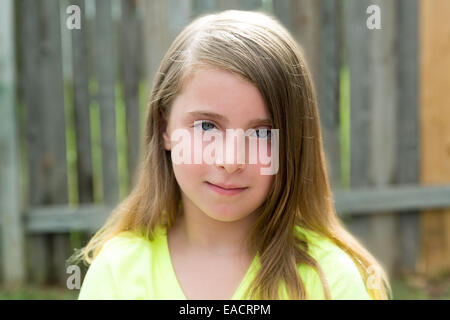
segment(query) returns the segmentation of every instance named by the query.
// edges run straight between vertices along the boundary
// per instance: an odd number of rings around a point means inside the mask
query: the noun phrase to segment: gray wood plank
[[[51,256],[52,262],[51,260],[52,270],[51,268],[52,277],[57,284],[62,287],[66,287],[66,283],[68,275],[66,272],[68,264],[67,260],[72,253],[70,239],[67,231],[60,233],[52,232],[53,240],[51,246],[51,250],[52,254]]]
[[[195,17],[199,15],[202,15],[215,12],[218,11],[217,3],[216,0],[193,0],[192,3],[192,13],[193,17]]]
[[[273,6],[273,12],[274,14],[279,20],[283,25],[285,27],[290,31],[294,30],[293,29],[293,17],[291,13],[291,5],[292,5],[291,1],[274,1],[272,2]]]
[[[341,64],[341,28],[340,9],[339,2],[332,0],[321,0],[320,5],[320,19],[319,68],[319,76],[317,88],[318,105],[321,122],[324,146],[332,190],[333,189],[339,188],[341,183],[341,164],[340,141],[340,92],[339,79]]]
[[[33,234],[37,234],[47,232],[87,231],[91,232],[95,231],[103,225],[113,208],[108,206],[89,204],[81,204],[78,206],[56,205],[49,206],[33,207],[25,216],[25,224],[27,232]]]
[[[345,62],[348,66],[350,75],[350,99],[351,103],[350,124],[350,160],[351,164],[350,169],[350,187],[356,189],[369,184],[369,178],[367,174],[369,169],[369,94],[368,60],[368,30],[366,27],[366,8],[370,3],[366,0],[348,0],[343,3],[344,7],[344,15],[343,19],[344,23]],[[363,244],[368,245],[364,238],[368,234],[369,228],[368,218],[363,216],[352,216],[351,219],[344,221],[350,230]]]
[[[336,190],[334,193],[336,200],[336,206],[338,213],[342,216],[349,215],[354,216],[372,214],[379,212],[398,211],[407,211],[425,209],[441,209],[450,207],[450,186],[423,186],[412,184],[407,184],[396,186],[385,186],[376,188],[366,187],[362,187],[351,190]]]
[[[95,77],[92,58],[93,52],[89,36],[92,32],[92,27],[93,23],[88,24],[89,9],[87,8],[85,0],[71,0],[71,4],[79,5],[81,12],[81,30],[74,29],[70,32],[72,37],[72,63],[74,72],[73,74],[74,96],[74,118],[76,137],[78,196],[78,203],[92,203],[94,200],[94,178],[91,135],[90,102],[94,98],[90,96],[89,87],[89,81]],[[81,232],[77,237],[82,238],[89,236],[88,232]],[[69,229],[64,231],[70,232],[73,240],[75,230]],[[53,247],[55,252],[59,252],[60,246]],[[76,243],[71,242],[71,246],[76,246]],[[90,6],[96,6],[92,2]]]
[[[78,198],[80,203],[93,202],[93,172],[91,148],[90,109],[89,84],[89,80],[90,76],[88,60],[87,37],[87,28],[85,16],[86,9],[84,0],[72,0],[71,3],[80,7],[81,13],[81,29],[75,29],[70,32],[72,37],[72,62],[73,66],[74,102],[75,127],[76,135],[77,169],[78,193]]]
[[[306,62],[314,81],[316,87],[319,76],[319,56],[320,22],[320,1],[308,0],[286,0],[284,1],[273,1],[273,7],[274,13],[291,33],[300,45],[306,58]]]
[[[237,10],[255,10],[260,8],[262,4],[262,0],[217,0],[217,6],[218,10],[232,10],[230,9]]]
[[[126,112],[127,146],[127,157],[129,184],[130,188],[134,184],[135,178],[135,174],[139,158],[140,141],[139,98],[140,65],[142,48],[140,38],[141,40],[137,8],[135,2],[130,0],[122,0],[121,43],[122,53],[121,60],[123,83]]]
[[[397,184],[412,183],[419,183],[420,179],[419,175],[420,169],[419,162],[420,152],[419,137],[420,133],[419,128],[418,81],[418,0],[399,0],[397,6],[398,34],[403,36],[398,37],[398,56],[402,58],[398,60],[398,114],[397,118],[398,150],[398,164],[396,174],[396,180]],[[397,268],[400,270],[415,271],[419,251],[420,231],[419,216],[420,212],[412,210],[407,212],[401,212],[397,217],[397,222],[399,238],[399,257]]]
[[[28,167],[27,173],[28,185],[26,197],[29,206],[43,204],[46,198],[45,177],[46,164],[45,159],[45,140],[42,134],[45,116],[44,118],[42,95],[42,88],[43,83],[40,77],[41,72],[40,49],[40,34],[38,22],[38,17],[39,3],[32,0],[22,0],[19,7],[22,14],[20,18],[22,46],[21,56],[23,68],[21,82],[23,83],[24,101],[26,112],[25,136]],[[27,274],[30,282],[35,283],[41,283],[45,282],[48,276],[49,262],[47,245],[49,242],[49,236],[45,234],[36,236],[26,235],[26,242]]]
[[[111,2],[108,0],[99,0],[95,2],[96,6],[95,45],[95,56],[96,72],[98,84],[98,101],[100,108],[101,130],[102,161],[103,201],[109,204],[117,203],[119,198],[118,175],[116,132],[115,86],[115,82],[116,78],[115,69],[114,39],[113,38],[114,32],[111,13]]]
[[[374,185],[379,186],[385,185],[391,182],[396,158],[395,149],[395,124],[394,119],[396,103],[395,90],[395,75],[390,68],[395,68],[395,54],[393,50],[394,38],[396,32],[393,23],[393,5],[382,1],[352,1],[345,1],[345,16],[347,51],[347,56],[350,73],[351,113],[351,188]],[[385,213],[381,215],[364,217],[353,216],[347,224],[352,231],[384,267],[390,275],[393,270],[393,263],[396,254],[395,243],[395,222],[393,213]],[[369,30],[366,25],[367,16],[366,11],[368,6],[375,3],[382,7],[382,30]],[[386,120],[385,114],[392,116]]]
[[[29,167],[29,193],[28,202],[30,206],[54,203],[67,203],[68,198],[67,189],[67,183],[64,106],[61,44],[59,10],[59,3],[47,0],[38,2],[32,1],[21,2],[21,7],[23,14],[23,43],[24,87],[26,110],[28,155]],[[32,282],[42,283],[50,280],[63,281],[52,276],[51,268],[63,268],[65,256],[61,256],[51,259],[51,247],[52,241],[64,241],[69,243],[69,236],[62,239],[54,239],[49,235],[30,236],[27,239],[28,272]],[[51,266],[51,260],[59,260],[59,266]]]
[[[48,186],[45,203],[59,203],[64,204],[68,203],[67,165],[66,156],[66,144],[64,102],[63,71],[60,12],[60,3],[52,0],[39,1],[39,26],[41,34],[40,42],[41,46],[41,71],[40,78],[43,83],[42,88],[42,101],[45,118],[43,134],[45,140],[47,169],[45,175]],[[65,270],[65,261],[70,255],[70,250],[54,252],[47,247],[51,251],[49,281],[64,285],[66,278],[61,271]],[[51,247],[57,246],[70,247],[70,239],[69,234],[63,235],[51,235]]]
[[[169,28],[167,22],[169,18],[169,5],[168,1],[153,0],[144,1],[144,13],[145,17],[143,26],[144,30],[143,34],[145,47],[146,65],[146,76],[150,92],[152,86],[154,77],[163,57],[164,54],[168,49],[170,45],[170,37]]]
[[[44,118],[43,134],[46,148],[46,153],[43,165],[46,177],[44,183],[44,187],[46,191],[44,203],[64,203],[68,202],[67,181],[65,127],[64,106],[61,45],[59,7],[59,3],[51,0],[44,0],[39,2],[40,6],[39,15],[39,27],[41,32],[40,45],[40,55],[41,71],[39,78],[42,83],[41,90],[41,94],[43,106]]]
[[[0,3],[0,54],[0,101],[0,146],[0,207],[1,255],[3,284],[7,286],[19,286],[26,281],[24,248],[25,246],[21,210],[20,169],[16,109],[15,84],[16,80],[14,28],[15,24],[14,17],[14,4],[12,0],[7,0]]]
[[[181,1],[177,0],[168,0],[168,12],[169,18],[167,22],[167,25],[169,29],[169,42],[172,42],[185,26],[187,26],[191,20],[192,16],[192,1],[184,0]]]
[[[398,101],[397,96],[398,89],[397,72],[397,56],[395,45],[397,40],[396,7],[395,1],[377,0],[371,3],[380,6],[383,27],[379,30],[369,30],[369,72],[368,76],[371,82],[370,95],[370,173],[371,185],[382,186],[391,184],[394,179],[398,156],[397,142],[396,121]],[[371,216],[371,231],[369,235],[373,253],[391,275],[394,271],[395,259],[398,254],[395,213],[386,213],[382,216]]]

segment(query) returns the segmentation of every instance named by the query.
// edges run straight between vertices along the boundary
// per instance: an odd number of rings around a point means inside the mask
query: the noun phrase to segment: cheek
[[[267,166],[259,163],[252,165],[248,165],[246,169],[247,173],[247,177],[252,181],[251,185],[255,188],[256,192],[261,195],[267,195],[274,181],[275,175],[265,175],[261,174],[262,168],[267,168]]]
[[[250,138],[247,143],[247,147],[246,151],[247,155],[248,163],[253,164],[260,166],[269,166],[269,164],[272,160],[272,148],[272,144],[270,139],[262,139]],[[273,156],[276,156],[276,153],[274,153]]]
[[[175,177],[179,185],[184,192],[190,194],[199,188],[199,186],[203,181],[209,166],[203,163],[196,164],[194,153],[199,150],[194,149],[194,144],[201,147],[198,143],[199,141],[194,142],[194,138],[192,134],[189,138],[179,142],[178,146],[181,151],[172,153],[172,165]],[[178,162],[174,161],[174,159],[178,154]]]
[[[181,187],[186,187],[193,186],[197,184],[202,181],[202,177],[204,176],[205,169],[203,165],[187,164],[173,164],[173,168],[176,179]]]
[[[274,175],[259,175],[258,180],[258,184],[261,185],[261,193],[265,194],[266,195],[268,194],[272,185],[274,181]]]

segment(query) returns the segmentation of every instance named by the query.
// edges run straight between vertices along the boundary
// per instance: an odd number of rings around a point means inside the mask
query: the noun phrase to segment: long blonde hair
[[[285,283],[290,299],[306,299],[307,295],[298,271],[298,264],[306,264],[317,270],[323,285],[326,298],[331,298],[327,282],[320,266],[307,252],[307,243],[296,236],[294,230],[296,224],[330,239],[350,256],[357,266],[366,285],[370,276],[367,270],[371,267],[376,267],[382,285],[379,289],[366,288],[373,299],[386,299],[392,296],[386,273],[376,260],[346,229],[337,217],[328,179],[315,91],[301,48],[286,29],[272,16],[265,13],[229,10],[220,13],[201,16],[188,25],[176,38],[165,55],[155,76],[148,108],[143,149],[139,170],[132,191],[114,210],[104,225],[98,230],[85,247],[79,250],[72,258],[89,263],[95,258],[106,241],[125,230],[135,230],[152,240],[156,226],[170,227],[181,213],[181,197],[172,168],[170,153],[163,148],[164,119],[168,117],[173,100],[181,91],[184,83],[196,68],[203,66],[215,67],[238,74],[256,85],[263,97],[275,127],[280,129],[279,142],[279,169],[266,200],[258,209],[258,217],[250,234],[249,243],[259,251],[261,266],[246,293],[247,298],[279,299],[279,282]]]

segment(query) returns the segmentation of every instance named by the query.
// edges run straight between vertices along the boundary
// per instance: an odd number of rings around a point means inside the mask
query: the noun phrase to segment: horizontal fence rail
[[[94,231],[102,226],[113,209],[114,208],[102,205],[95,205],[87,204],[76,207],[64,205],[52,205],[32,208],[25,217],[25,222],[26,230],[30,233],[62,232],[79,231]]]
[[[336,209],[338,213],[344,213],[341,215],[352,214],[367,214],[386,211],[402,211],[428,209],[442,209],[450,207],[450,186],[424,186],[410,185],[412,186],[389,187],[385,187],[378,189],[370,189],[362,188],[357,190],[339,191],[335,191],[336,205]]]
[[[341,190],[334,192],[336,209],[340,216],[351,215],[367,215],[390,211],[402,211],[422,209],[437,209],[450,208],[450,186],[406,186],[392,187],[380,189],[366,189],[343,191]],[[61,205],[52,205],[54,206],[36,207],[29,210],[25,216],[25,224],[26,230],[30,233],[62,232],[75,231],[94,231],[101,227],[113,209],[113,207],[98,205],[81,205],[77,207]]]

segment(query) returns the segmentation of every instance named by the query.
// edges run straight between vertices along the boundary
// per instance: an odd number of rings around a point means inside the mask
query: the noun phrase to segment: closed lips
[[[208,182],[207,183],[223,189],[228,190],[235,190],[244,189],[248,187],[241,187],[232,185],[216,184],[215,184]]]

